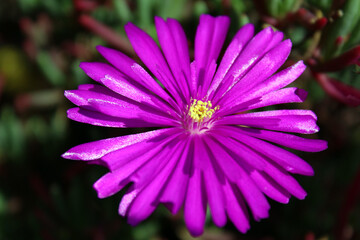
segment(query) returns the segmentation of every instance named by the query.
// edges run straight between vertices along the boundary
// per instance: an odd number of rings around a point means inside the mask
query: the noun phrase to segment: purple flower
[[[135,225],[147,218],[161,202],[175,215],[183,206],[185,223],[193,237],[202,234],[208,204],[215,226],[225,226],[228,217],[241,232],[245,232],[250,228],[247,204],[255,221],[267,217],[270,206],[265,196],[282,203],[288,203],[291,195],[302,200],[307,194],[290,174],[314,175],[312,167],[299,157],[276,145],[280,145],[301,151],[316,152],[327,148],[327,141],[304,138],[284,132],[307,134],[318,132],[315,113],[308,110],[266,110],[255,112],[251,110],[278,104],[297,102],[303,102],[307,95],[305,91],[294,87],[285,87],[301,75],[306,66],[300,61],[286,69],[276,72],[288,57],[291,49],[291,40],[283,40],[283,32],[275,32],[269,27],[254,35],[254,26],[250,24],[243,26],[237,33],[227,48],[218,67],[216,63],[226,36],[230,21],[227,16],[213,17],[202,14],[195,38],[194,62],[190,63],[187,40],[184,32],[177,20],[154,18],[162,52],[150,36],[130,22],[124,27],[135,51],[152,75],[133,60],[118,51],[100,46],[97,49],[109,63],[84,63],[80,65],[87,75],[100,84],[81,84],[78,89],[65,91],[65,96],[78,107],[68,110],[68,117],[73,120],[99,126],[126,128],[160,127],[156,130],[87,143],[75,147],[63,154],[64,158],[105,164],[110,171],[93,184],[100,198],[111,196],[130,184],[128,191],[123,197],[119,207],[119,214],[127,217],[130,224]]]

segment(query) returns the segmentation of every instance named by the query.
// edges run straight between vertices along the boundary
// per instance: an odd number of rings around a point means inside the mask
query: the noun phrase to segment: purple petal
[[[156,112],[141,106],[138,106],[134,104],[130,104],[126,102],[117,102],[117,103],[101,100],[103,99],[94,99],[90,98],[89,101],[90,106],[95,110],[104,114],[115,117],[129,119],[143,119],[147,122],[152,122],[156,124],[160,124],[164,126],[174,126],[178,125],[178,123],[163,115],[160,115]]]
[[[112,195],[118,192],[124,187],[131,182],[135,182],[136,189],[140,189],[146,184],[160,166],[162,162],[163,165],[165,161],[161,161],[160,158],[172,153],[171,149],[165,147],[178,135],[168,137],[160,142],[158,146],[146,152],[140,156],[133,158],[130,157],[125,154],[124,158],[118,158],[119,163],[112,164],[113,168],[117,169],[106,174],[99,179],[95,183],[93,187],[97,192],[99,198],[104,198]],[[114,157],[120,157],[119,155],[125,152],[114,151],[104,156],[102,159],[105,163],[114,162]],[[137,178],[139,172],[144,173],[141,175],[141,179]],[[140,180],[141,180],[143,184],[139,184]]]
[[[314,172],[311,166],[306,162],[298,156],[283,149],[266,142],[242,133],[236,129],[238,129],[237,127],[226,126],[217,128],[222,131],[229,136],[245,144],[255,150],[255,151],[264,155],[271,159],[282,167],[287,171],[298,174],[312,176]]]
[[[219,99],[221,97],[239,81],[252,67],[266,52],[265,52],[268,42],[272,39],[273,35],[273,30],[269,27],[260,32],[252,38],[245,48],[240,54],[236,60],[228,71],[219,87],[215,93],[214,98],[213,96],[214,101]]]
[[[185,99],[189,99],[190,97],[188,82],[190,78],[190,61],[185,33],[178,22],[173,19],[168,19],[168,22],[165,22],[161,17],[155,17],[155,24],[159,40],[161,46],[167,61],[176,80],[179,85],[179,87],[184,95]]]
[[[228,47],[222,59],[213,81],[209,89],[208,94],[211,99],[214,92],[218,87],[221,82],[230,69],[241,52],[245,47],[245,46],[248,42],[253,36],[254,32],[254,26],[251,24],[246,24],[239,30]]]
[[[227,94],[221,99],[219,101],[220,106],[223,106],[220,104],[226,104],[238,98],[242,97],[243,93],[252,88],[266,79],[278,70],[287,58],[291,50],[291,40],[286,40],[279,44],[263,56],[255,66],[249,71],[246,74],[234,87],[229,90]]]
[[[251,177],[263,193],[274,200],[285,204],[289,202],[290,194],[276,183],[276,182],[265,174],[260,171],[255,170],[250,173]]]
[[[306,101],[305,100],[307,96],[307,92],[305,90],[297,88],[292,87],[290,88],[286,88],[275,91],[264,95],[264,96],[260,97],[259,102],[252,104],[245,108],[241,108],[241,111],[246,111],[263,107],[287,103],[294,103]],[[236,109],[235,107],[234,110]]]
[[[225,203],[224,194],[221,187],[221,182],[225,182],[224,173],[218,168],[218,163],[209,158],[210,149],[209,149],[203,145],[205,144],[201,142],[196,151],[203,153],[201,161],[204,163],[202,172],[203,174],[203,178],[205,183],[205,187],[212,217],[214,224],[219,227],[223,227],[226,223],[227,219],[224,206]],[[206,138],[203,139],[206,141]]]
[[[164,204],[174,215],[178,212],[183,204],[188,184],[190,168],[191,164],[188,162],[193,160],[192,158],[193,152],[191,152],[190,142],[189,140],[180,159],[179,160],[178,164],[171,175],[169,180],[164,188],[160,198],[160,202],[164,203]]]
[[[135,25],[131,23],[127,23],[124,28],[129,39],[135,51],[142,61],[159,80],[177,101],[179,103],[183,102],[179,97],[182,91],[175,85],[176,81],[174,79],[166,61],[164,57],[159,48],[153,39],[146,33]]]
[[[237,164],[242,165],[245,163],[252,167],[256,169],[261,170],[266,166],[264,162],[262,161],[256,156],[253,153],[246,145],[242,144],[237,141],[232,139],[232,138],[221,136],[221,130],[219,134],[215,129],[211,132],[216,134],[215,138],[221,143],[221,145],[224,149],[228,149],[229,151],[233,152],[236,157],[235,160],[239,163]]]
[[[245,96],[240,99],[242,102],[247,101],[254,98],[262,96],[273,91],[275,91],[281,88],[286,86],[294,81],[302,74],[306,67],[303,62],[304,61],[300,61],[295,64],[275,74],[261,83],[255,86],[247,92]]]
[[[185,199],[184,210],[184,218],[186,226],[192,236],[196,237],[201,235],[204,231],[204,227],[206,214],[206,201],[204,192],[204,184],[201,179],[201,174],[200,170],[195,168],[193,174],[190,178],[188,183],[188,187]],[[196,154],[199,155],[198,151]]]
[[[249,176],[247,172],[238,164],[236,162],[219,144],[210,138],[208,138],[206,142],[211,150],[216,160],[222,162],[218,164],[222,169],[229,180],[236,183],[249,206],[254,216],[255,220],[268,217],[268,211],[270,206],[264,196],[253,181]]]
[[[284,34],[282,32],[278,31],[276,31],[275,33],[274,31],[272,38],[268,43],[267,48],[266,46],[265,52],[267,52],[272,49],[281,42],[284,37]]]
[[[155,177],[139,192],[131,205],[129,210],[127,214],[129,224],[136,225],[145,219],[154,211],[157,206],[159,202],[158,196],[163,187],[166,183],[167,180],[173,171],[174,168],[179,159],[179,158],[184,147],[184,142],[177,142],[179,143],[173,146],[173,151],[169,152],[169,159],[163,159],[163,162],[166,162],[163,167],[160,168],[158,172],[153,173]]]
[[[249,218],[246,207],[243,200],[243,197],[239,194],[237,189],[231,187],[228,181],[223,187],[224,192],[226,199],[226,210],[229,217],[239,231],[243,233],[247,232],[248,229],[249,231],[250,226],[249,222]]]
[[[217,124],[222,125],[243,125],[265,129],[306,134],[316,133],[320,130],[316,124],[316,115],[312,111],[308,110],[276,110],[272,111],[268,111],[248,113],[241,114],[228,116],[225,117],[216,122]]]
[[[104,63],[97,63],[81,62],[80,66],[84,71],[87,75],[96,81],[103,84],[110,89],[115,92],[121,95],[141,103],[146,103],[152,106],[160,109],[163,108],[167,109],[167,112],[173,110],[166,104],[158,99],[155,95],[150,92],[145,88],[136,82],[130,79],[109,65]]]
[[[269,176],[282,187],[287,191],[294,196],[299,199],[303,199],[307,196],[305,191],[293,177],[285,171],[279,167],[277,167],[275,163],[274,165],[271,160],[268,159],[267,164],[268,162],[267,167],[264,171]]]
[[[230,22],[230,20],[227,16],[213,17],[209,15],[202,15],[196,32],[195,41],[195,54],[194,58],[196,62],[198,86],[202,86],[203,92],[207,91],[210,84],[211,79],[205,79],[208,67],[211,62],[217,60],[219,54],[225,39],[226,35]]]
[[[108,127],[126,128],[153,127],[160,127],[165,125],[157,122],[147,122],[146,119],[127,119],[114,117],[106,115],[102,113],[97,112],[76,107],[77,108],[72,108],[67,111],[67,117],[72,120],[93,125],[97,126]]]
[[[177,136],[178,136],[181,131],[177,130],[178,129],[173,129],[173,130],[147,140],[139,142],[135,144],[120,149],[107,154],[100,159],[105,162],[107,167],[112,171],[113,171],[135,159],[143,156],[149,154],[150,157],[156,156],[157,152],[155,151],[162,151],[160,150],[168,151],[168,143],[172,140]],[[154,152],[152,156],[152,152]]]
[[[311,152],[318,152],[327,149],[327,142],[323,140],[313,139],[307,139],[299,137],[294,135],[283,133],[257,129],[243,128],[238,127],[238,130],[248,135],[265,140],[288,147],[294,149],[302,151]]]
[[[67,159],[78,160],[93,160],[98,159],[109,153],[133,144],[150,139],[169,132],[173,132],[175,130],[170,128],[171,129],[161,129],[142,133],[124,136],[113,138],[105,139],[88,143],[82,144],[72,148],[63,154],[62,157]]]
[[[139,64],[135,64],[131,66],[131,67],[134,72],[138,77],[142,83],[146,85],[149,90],[153,92],[160,97],[165,100],[169,103],[176,109],[178,109],[178,106],[165,90],[151,77]]]
[[[124,74],[128,76],[133,80],[141,84],[141,82],[136,74],[132,71],[131,67],[136,63],[133,59],[127,56],[121,52],[113,49],[102,46],[97,46],[96,48],[105,59],[119,70]]]
[[[85,90],[69,90],[65,91],[65,96],[71,101],[78,106],[83,107],[89,110],[97,111],[109,116],[128,119],[144,119],[148,122],[154,122],[157,126],[159,123],[166,126],[177,125],[171,118],[172,117],[166,115],[166,113],[162,113],[151,107],[144,106],[129,99],[120,96],[101,86],[97,86],[89,91]]]

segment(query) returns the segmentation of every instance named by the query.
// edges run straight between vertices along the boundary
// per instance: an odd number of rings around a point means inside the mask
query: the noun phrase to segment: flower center
[[[200,123],[204,121],[204,119],[210,119],[215,111],[219,109],[218,105],[214,108],[212,108],[213,106],[211,102],[211,101],[204,102],[200,100],[194,99],[190,105],[189,114],[193,121]]]

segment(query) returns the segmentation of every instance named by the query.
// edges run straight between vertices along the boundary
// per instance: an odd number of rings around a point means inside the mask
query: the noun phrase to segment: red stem
[[[327,76],[326,74],[322,74],[317,72],[312,72],[313,75],[318,82],[324,90],[327,93],[332,97],[345,104],[355,107],[360,105],[360,92],[359,90],[347,85],[340,82]]]
[[[360,59],[360,45],[359,45],[337,57],[323,63],[315,64],[311,69],[317,72],[335,72],[343,69],[344,67],[358,63]]]
[[[127,54],[131,57],[135,57],[136,55],[132,48],[131,44],[120,35],[118,34],[110,28],[103,24],[99,22],[95,19],[90,16],[87,15],[83,15],[78,18],[80,24],[94,33],[100,36],[101,37],[111,45],[117,48],[126,54]]]

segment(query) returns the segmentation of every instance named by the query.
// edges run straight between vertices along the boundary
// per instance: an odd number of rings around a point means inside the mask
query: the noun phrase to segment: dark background
[[[63,159],[59,156],[71,147],[81,143],[132,133],[135,129],[116,129],[96,127],[71,121],[66,118],[66,110],[72,105],[63,97],[63,91],[91,81],[78,66],[81,61],[103,61],[95,49],[95,45],[104,45],[119,49],[134,58],[134,53],[124,33],[123,25],[130,20],[156,38],[153,20],[154,15],[177,18],[185,28],[191,50],[199,15],[206,13],[217,15],[225,14],[232,18],[227,44],[240,26],[248,22],[255,24],[257,31],[270,24],[282,31],[293,41],[293,51],[285,65],[290,65],[302,58],[308,66],[306,72],[294,84],[308,91],[309,95],[305,103],[290,107],[312,109],[318,116],[318,121],[321,131],[315,137],[329,141],[329,149],[320,153],[297,153],[315,168],[315,177],[296,177],[309,194],[303,201],[292,198],[289,204],[283,205],[270,200],[271,205],[270,218],[263,220],[259,223],[252,221],[250,230],[246,235],[240,234],[230,222],[222,229],[217,228],[207,219],[205,232],[201,239],[302,239],[306,240],[349,239],[360,239],[360,110],[360,67],[358,66],[360,55],[360,0],[232,0],[197,1],[191,0],[164,0],[0,0],[0,239],[92,239],[96,240],[107,239],[191,239],[183,223],[182,214],[173,216],[161,205],[151,217],[136,227],[130,227],[122,217],[118,216],[117,211],[122,192],[107,199],[98,199],[91,185],[107,170],[102,167]]]

